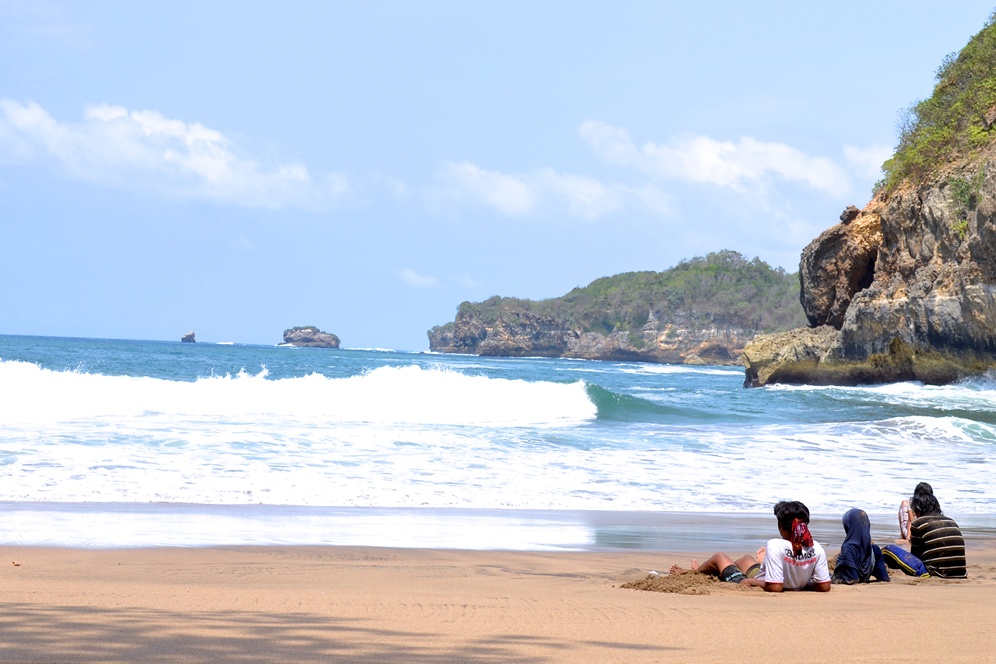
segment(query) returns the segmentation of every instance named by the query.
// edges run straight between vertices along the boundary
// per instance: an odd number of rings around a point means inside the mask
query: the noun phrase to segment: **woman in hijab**
[[[832,579],[833,583],[853,584],[870,582],[872,577],[879,581],[891,581],[883,559],[880,547],[872,543],[868,516],[863,510],[851,509],[841,518],[845,534],[845,538],[837,559]]]

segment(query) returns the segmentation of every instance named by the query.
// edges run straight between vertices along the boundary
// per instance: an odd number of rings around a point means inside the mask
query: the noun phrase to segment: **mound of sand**
[[[678,574],[664,575],[656,573],[648,574],[644,579],[623,584],[621,588],[658,592],[692,595],[704,595],[721,588],[733,590],[750,590],[750,588],[734,584],[720,582],[717,577],[689,570]]]

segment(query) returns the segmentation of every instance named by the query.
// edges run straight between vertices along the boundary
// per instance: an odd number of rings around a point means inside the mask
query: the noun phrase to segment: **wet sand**
[[[635,550],[686,552],[725,550],[753,551],[776,532],[771,510],[755,513],[540,510],[445,508],[306,507],[271,505],[203,505],[160,503],[62,503],[0,502],[0,545],[93,548],[253,546],[363,546],[429,549],[592,551]],[[967,537],[996,544],[996,514],[952,514]],[[825,547],[838,546],[844,536],[839,515],[814,514],[810,529]],[[886,541],[899,534],[896,513],[870,514],[873,538]]]
[[[970,540],[968,581],[896,579],[895,583],[833,588],[830,593],[795,592],[775,595],[725,584],[692,583],[674,593],[623,589],[621,584],[646,578],[649,570],[666,571],[672,563],[687,564],[690,554],[646,551],[535,552],[297,546],[119,549],[83,549],[0,546],[0,662],[220,662],[327,661],[360,663],[527,662],[767,662],[796,655],[810,661],[886,662],[907,661],[978,662],[996,658],[996,543]]]

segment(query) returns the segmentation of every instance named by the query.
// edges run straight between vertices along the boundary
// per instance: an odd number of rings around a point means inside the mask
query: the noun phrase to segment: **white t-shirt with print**
[[[831,580],[825,551],[819,543],[814,541],[813,548],[804,548],[798,559],[792,555],[792,546],[789,541],[776,537],[767,542],[764,560],[756,579],[770,583],[782,583],[784,590],[800,590],[813,583],[827,582]]]

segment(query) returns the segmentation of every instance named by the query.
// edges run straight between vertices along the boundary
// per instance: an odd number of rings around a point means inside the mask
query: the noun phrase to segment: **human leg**
[[[722,581],[737,582],[747,577],[743,574],[757,561],[752,557],[748,555],[734,561],[725,553],[720,552],[715,554],[699,565],[696,559],[692,561],[691,570],[716,576]],[[679,574],[687,571],[677,565],[673,565],[670,569],[670,574]]]
[[[909,541],[909,531],[911,519],[911,513],[908,500],[903,500],[900,506],[898,516],[901,539],[896,541],[899,543],[905,543]]]
[[[730,565],[735,564],[726,553],[719,552],[708,558],[705,562],[700,565],[696,559],[691,560],[690,570],[708,574],[717,575],[724,569]],[[679,574],[688,571],[677,565],[673,565],[670,569],[670,574]]]
[[[718,575],[724,570],[730,566],[736,564],[726,553],[718,552],[696,567],[698,572],[714,575]]]
[[[753,566],[759,564],[758,559],[754,556],[747,554],[732,562],[734,563],[739,570],[745,573]]]
[[[734,563],[742,574],[747,578],[755,578],[759,573],[763,559],[764,551],[764,546],[759,550],[759,557],[757,557],[747,554],[737,559]]]
[[[930,575],[922,561],[908,551],[900,547],[893,545],[887,545],[881,548],[881,552],[884,563],[888,568],[899,569],[909,576],[921,577]]]

